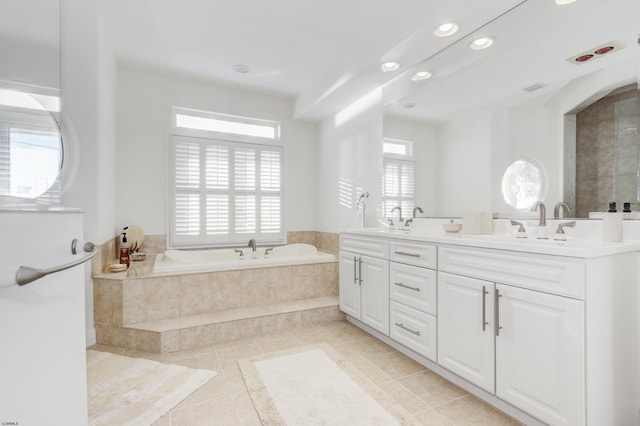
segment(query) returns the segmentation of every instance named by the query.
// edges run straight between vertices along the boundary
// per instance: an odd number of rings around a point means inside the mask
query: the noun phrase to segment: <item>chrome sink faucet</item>
[[[249,246],[252,250],[252,252],[256,252],[256,243],[255,239],[250,239],[249,243],[248,244],[248,248]]]
[[[416,211],[419,211],[420,214],[424,213],[421,207],[417,206],[415,207],[414,207],[413,211],[412,218],[416,218]]]
[[[571,209],[569,207],[566,202],[561,201],[556,204],[554,208],[554,219],[560,219],[560,214],[562,209],[564,208],[564,212],[567,213],[571,213]]]
[[[530,211],[534,212],[539,209],[540,217],[538,227],[538,234],[537,239],[548,239],[546,227],[546,207],[542,201],[538,201],[532,206]]]
[[[390,210],[390,213],[392,213],[397,210],[398,210],[399,214],[398,212],[399,219],[398,219],[401,224],[404,220],[402,216],[402,210],[400,206],[396,206]]]

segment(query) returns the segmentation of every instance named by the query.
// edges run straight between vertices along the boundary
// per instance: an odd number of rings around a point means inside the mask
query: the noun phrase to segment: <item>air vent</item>
[[[625,46],[619,42],[615,41],[609,42],[588,50],[580,53],[569,58],[566,59],[575,64],[582,64],[596,59],[604,56],[611,53],[622,49]]]
[[[521,90],[528,92],[532,92],[541,88],[545,86],[545,85],[541,83],[537,83],[530,86],[524,88]]]

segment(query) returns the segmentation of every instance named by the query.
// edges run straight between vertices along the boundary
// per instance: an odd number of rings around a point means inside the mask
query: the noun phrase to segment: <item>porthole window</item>
[[[516,209],[529,209],[535,202],[544,198],[546,187],[546,180],[543,168],[536,162],[530,159],[523,159],[521,158],[514,161],[507,167],[503,175],[502,182],[502,192],[505,202]]]

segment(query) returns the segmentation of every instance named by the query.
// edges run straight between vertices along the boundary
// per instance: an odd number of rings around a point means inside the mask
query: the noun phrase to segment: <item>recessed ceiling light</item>
[[[565,5],[573,3],[577,1],[578,0],[555,0],[555,3],[559,5]]]
[[[457,32],[459,28],[459,25],[454,22],[447,22],[449,23],[444,23],[438,26],[434,31],[434,35],[438,36],[439,37],[446,37],[451,35]]]
[[[236,72],[244,74],[248,73],[250,70],[250,68],[246,65],[240,64],[236,64],[238,65],[234,65],[233,68]]]
[[[381,65],[381,70],[384,72],[388,72],[397,70],[400,66],[400,64],[396,62],[386,62]]]
[[[415,81],[425,80],[431,77],[432,75],[430,72],[426,71],[418,71],[420,72],[416,72],[412,77],[412,80]]]
[[[494,38],[490,37],[482,37],[477,39],[476,39],[470,44],[470,48],[474,50],[482,50],[487,48],[491,46],[494,42]]]

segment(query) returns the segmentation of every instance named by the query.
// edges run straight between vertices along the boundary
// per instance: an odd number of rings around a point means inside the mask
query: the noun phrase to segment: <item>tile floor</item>
[[[210,369],[217,372],[217,376],[183,401],[170,412],[156,422],[154,426],[199,425],[260,425],[260,421],[255,411],[236,362],[240,358],[277,351],[304,345],[325,342],[330,344],[362,370],[370,379],[400,403],[414,418],[416,423],[429,426],[450,425],[519,425],[516,421],[491,407],[380,341],[345,321],[338,321],[317,326],[264,335],[256,338],[238,340],[206,347],[161,355],[97,345],[91,348],[134,357],[140,357],[197,368]]]

